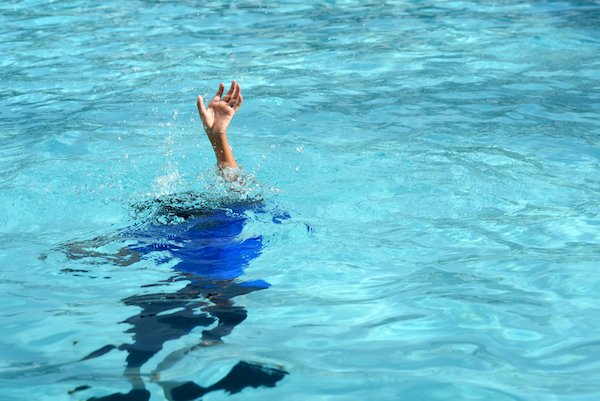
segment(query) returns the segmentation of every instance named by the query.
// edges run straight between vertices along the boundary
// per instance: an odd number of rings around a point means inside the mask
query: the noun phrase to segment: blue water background
[[[0,398],[8,400],[72,400],[130,389],[123,375],[123,354],[116,352],[83,364],[76,361],[104,344],[130,341],[122,321],[136,311],[119,300],[138,292],[141,285],[169,278],[170,266],[146,260],[128,268],[98,265],[93,275],[76,276],[60,272],[67,262],[52,251],[60,244],[112,233],[132,223],[131,204],[164,194],[194,189],[216,199],[225,191],[216,178],[213,156],[198,121],[194,97],[213,93],[219,81],[238,79],[246,99],[230,130],[230,140],[241,165],[258,180],[250,190],[263,195],[268,205],[289,211],[291,218],[277,225],[266,216],[250,216],[242,237],[263,236],[264,250],[247,268],[245,280],[264,279],[273,286],[239,298],[249,315],[220,345],[194,352],[161,376],[165,379],[212,383],[241,358],[284,367],[290,374],[274,388],[249,389],[230,397],[218,392],[204,399],[284,400],[597,400],[600,396],[600,175],[600,4],[596,1],[506,1],[271,2],[65,1],[4,1],[0,6],[0,346]],[[85,395],[66,393],[84,382],[93,386]],[[190,336],[166,345],[174,349],[196,341]],[[163,399],[159,386],[147,383],[156,400]]]

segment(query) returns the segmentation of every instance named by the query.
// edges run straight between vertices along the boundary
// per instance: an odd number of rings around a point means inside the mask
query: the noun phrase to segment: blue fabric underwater
[[[176,258],[180,261],[173,267],[176,271],[212,279],[223,280],[235,279],[243,274],[243,269],[249,261],[259,256],[262,248],[262,237],[249,238],[239,241],[236,237],[241,233],[246,219],[243,215],[243,210],[237,209],[231,210],[219,209],[206,212],[199,216],[195,216],[181,223],[165,225],[158,224],[146,225],[139,231],[127,232],[131,237],[140,243],[127,247],[131,250],[145,254],[160,251],[165,251],[169,253],[171,258]],[[267,283],[262,284],[266,289]]]
[[[132,391],[89,398],[96,401],[135,401],[148,400],[150,396],[139,369],[161,351],[165,343],[189,334],[198,327],[204,327],[197,344],[183,354],[195,348],[217,344],[247,317],[247,313],[243,306],[236,305],[233,300],[237,296],[268,288],[269,284],[262,280],[243,281],[239,280],[249,262],[260,255],[263,245],[261,236],[239,239],[247,219],[245,212],[264,213],[264,207],[259,203],[209,209],[195,209],[180,203],[175,207],[168,202],[172,198],[158,201],[161,207],[153,212],[153,218],[111,236],[67,244],[63,247],[70,260],[102,260],[125,268],[157,253],[161,264],[176,260],[172,268],[173,275],[167,282],[183,281],[186,285],[176,291],[149,293],[127,297],[121,301],[126,305],[139,307],[139,312],[122,322],[129,324],[126,332],[132,335],[132,342],[118,345],[108,344],[84,357],[82,361],[98,358],[115,349],[127,352],[125,374],[132,383]],[[241,360],[219,381],[208,387],[203,387],[193,382],[179,383],[160,383],[167,398],[176,401],[193,400],[211,391],[220,390],[235,393],[246,387],[272,387],[285,376],[287,371]],[[112,242],[127,243],[135,242],[111,254],[99,252],[98,248]],[[272,222],[279,223],[290,216],[286,212],[273,216]],[[90,389],[89,385],[82,385],[78,391]],[[172,354],[168,359],[178,359]]]

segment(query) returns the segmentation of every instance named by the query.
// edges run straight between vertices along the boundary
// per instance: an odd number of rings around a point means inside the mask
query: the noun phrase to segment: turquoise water
[[[186,282],[163,283],[173,276],[175,262],[148,255],[125,267],[102,258],[73,259],[65,256],[64,245],[108,237],[100,252],[114,252],[129,239],[111,237],[140,222],[133,207],[164,195],[195,191],[216,207],[228,191],[216,175],[212,153],[201,131],[195,106],[196,95],[212,95],[220,81],[239,80],[246,98],[228,133],[240,165],[255,179],[243,196],[264,198],[264,212],[245,211],[243,229],[233,242],[261,238],[261,253],[251,256],[235,283],[268,282],[270,287],[233,298],[248,314],[218,345],[197,347],[203,326],[168,342],[138,372],[153,400],[164,400],[165,383],[191,381],[205,387],[217,382],[241,360],[287,373],[275,386],[248,386],[234,395],[218,389],[203,397],[207,400],[597,400],[600,395],[600,275],[597,270],[600,254],[600,4],[596,1],[504,1],[277,2],[161,2],[7,1],[0,5],[0,286],[1,317],[0,380],[3,400],[83,400],[131,390],[131,378],[124,375],[127,353],[118,349],[85,361],[80,360],[101,347],[133,342],[128,320],[141,308],[123,301],[156,291],[157,282],[166,293],[179,291]],[[271,216],[282,211],[290,216],[276,223]],[[184,349],[169,365],[164,360]]]

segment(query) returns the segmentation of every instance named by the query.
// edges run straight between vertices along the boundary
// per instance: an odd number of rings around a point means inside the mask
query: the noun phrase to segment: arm
[[[240,86],[234,79],[227,94],[223,97],[224,88],[224,84],[220,83],[216,94],[209,103],[206,108],[202,96],[198,96],[197,106],[205,131],[214,151],[217,161],[218,167],[222,170],[228,167],[234,169],[238,167],[227,139],[227,128],[233,117],[242,105],[243,100]]]

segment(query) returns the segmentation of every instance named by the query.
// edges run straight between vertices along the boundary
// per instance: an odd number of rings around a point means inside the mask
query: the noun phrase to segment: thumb
[[[202,96],[198,96],[197,102],[197,106],[199,114],[203,121],[205,121],[206,117],[206,109],[204,103],[203,97]]]

